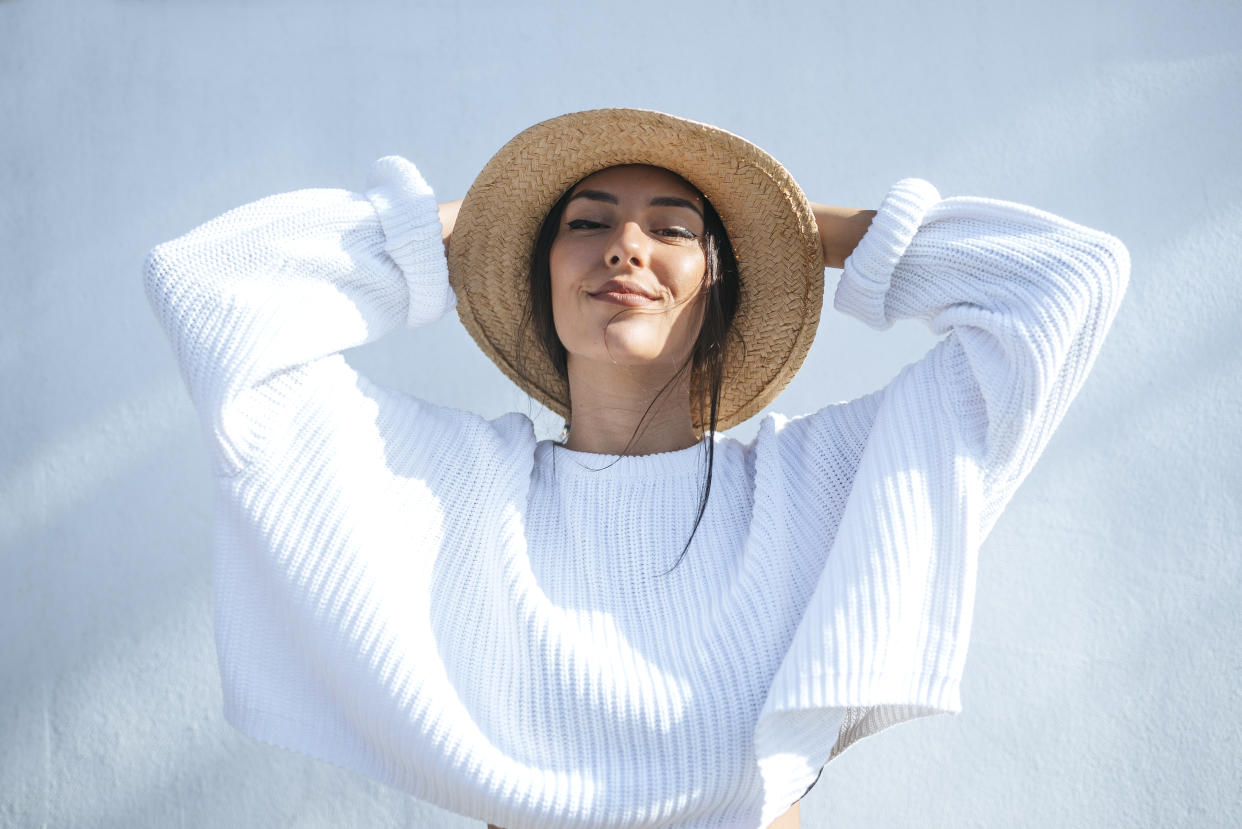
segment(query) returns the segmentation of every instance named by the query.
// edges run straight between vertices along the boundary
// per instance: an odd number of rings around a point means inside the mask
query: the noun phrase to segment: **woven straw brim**
[[[569,385],[556,372],[531,325],[523,332],[520,325],[528,298],[529,267],[534,241],[547,212],[570,186],[599,169],[625,164],[653,165],[673,171],[692,183],[715,207],[729,235],[739,267],[739,304],[730,330],[717,428],[726,429],[758,413],[787,386],[806,357],[815,333],[822,304],[824,268],[817,227],[808,201],[790,174],[771,156],[747,140],[716,127],[649,110],[607,109],[566,114],[532,126],[512,139],[489,161],[464,197],[449,246],[449,270],[460,319],[485,354],[511,379],[535,399],[564,418],[570,411]]]

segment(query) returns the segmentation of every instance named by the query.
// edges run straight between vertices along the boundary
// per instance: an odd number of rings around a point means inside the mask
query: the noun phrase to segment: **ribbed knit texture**
[[[303,189],[236,209],[151,252],[145,267],[148,295],[170,338],[210,442],[217,480],[216,635],[227,718],[245,733],[364,773],[450,810],[513,829],[569,827],[764,827],[803,794],[829,758],[858,739],[916,715],[957,711],[972,614],[977,548],[1048,440],[1094,360],[1127,283],[1129,255],[1118,239],[1025,206],[982,198],[940,199],[934,187],[915,178],[897,182],[841,275],[835,306],[880,329],[900,318],[921,318],[945,338],[879,392],[797,418],[769,415],[751,444],[717,436],[713,485],[705,516],[682,563],[666,576],[692,529],[706,466],[706,444],[665,454],[619,457],[579,453],[534,437],[531,421],[517,412],[489,420],[376,386],[357,374],[338,353],[402,326],[433,322],[453,306],[433,194],[412,164],[392,156],[376,162],[366,193]]]

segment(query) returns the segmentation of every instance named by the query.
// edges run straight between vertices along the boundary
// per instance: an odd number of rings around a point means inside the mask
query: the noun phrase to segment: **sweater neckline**
[[[624,478],[647,479],[672,475],[697,475],[706,469],[707,438],[703,438],[698,443],[682,449],[642,455],[620,455],[595,453],[573,450],[550,439],[539,442],[536,448],[536,464],[540,469],[560,475],[605,477],[609,479]]]

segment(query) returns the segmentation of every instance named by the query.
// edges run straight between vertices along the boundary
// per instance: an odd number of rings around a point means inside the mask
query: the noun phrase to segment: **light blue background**
[[[1027,203],[1115,234],[1130,246],[1133,284],[1092,378],[984,548],[962,715],[917,721],[861,743],[830,765],[802,808],[804,827],[1045,827],[1234,826],[1242,806],[1242,616],[1240,612],[1242,344],[1237,260],[1242,252],[1242,5],[1225,2],[612,3],[3,1],[0,6],[0,823],[14,827],[479,826],[337,769],[248,739],[223,723],[211,631],[209,554],[212,501],[208,460],[169,348],[144,299],[140,269],[146,250],[232,207],[272,193],[312,186],[363,188],[371,160],[393,152],[414,159],[443,200],[460,197],[494,150],[528,124],[568,111],[609,105],[654,108],[717,124],[753,140],[784,162],[814,201],[874,209],[897,178],[923,176],[947,195],[982,195]],[[531,408],[450,317],[422,330],[398,333],[350,357],[376,380],[487,415]],[[933,342],[916,323],[878,334],[826,307],[813,351],[775,409],[793,415],[875,389]],[[540,434],[560,431],[545,414]]]

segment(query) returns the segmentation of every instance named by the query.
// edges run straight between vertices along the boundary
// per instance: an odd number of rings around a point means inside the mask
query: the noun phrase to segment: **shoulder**
[[[884,396],[884,390],[879,390],[855,399],[829,404],[813,412],[794,416],[773,412],[764,417],[751,448],[758,455],[775,453],[790,461],[805,460],[812,449],[816,454],[835,453],[854,454],[861,451],[873,427]]]
[[[491,418],[470,411],[433,403],[394,389],[368,384],[367,394],[376,403],[375,420],[395,471],[428,480],[458,479],[476,481],[471,485],[487,486],[502,479],[520,479],[528,477],[536,445],[533,422],[521,412],[510,412]]]
[[[814,412],[792,417],[774,411],[765,416],[753,441],[741,449],[752,472],[756,491],[764,498],[776,498],[791,505],[807,496],[822,493],[826,486],[844,497],[848,493],[880,408],[884,392],[878,391],[857,399],[828,405]]]

